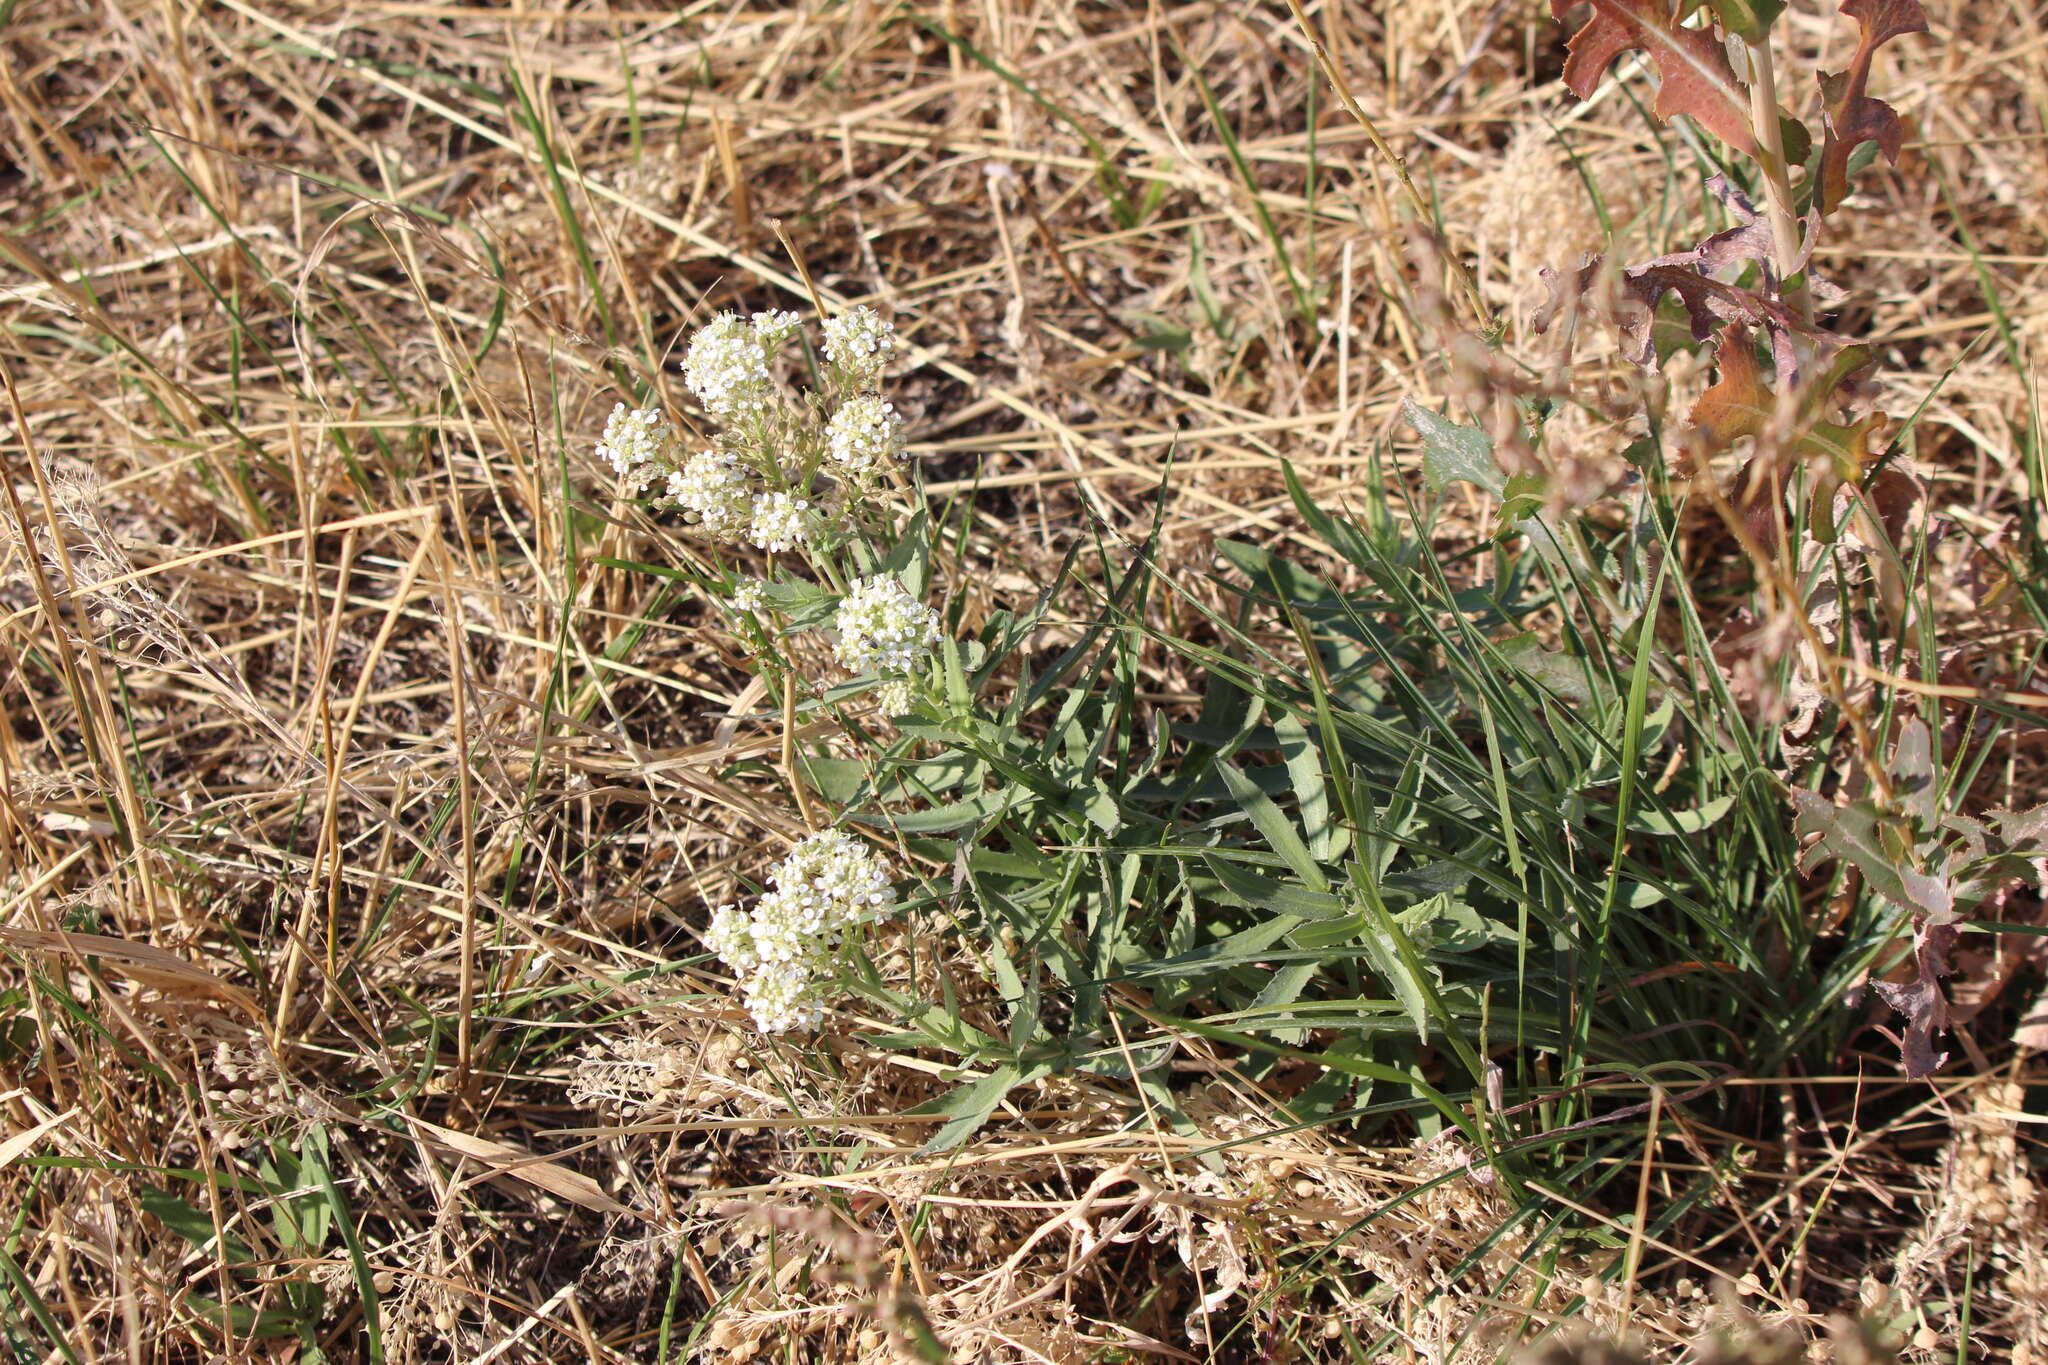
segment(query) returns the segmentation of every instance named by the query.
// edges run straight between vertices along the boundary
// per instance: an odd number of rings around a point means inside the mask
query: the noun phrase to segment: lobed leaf
[[[1839,807],[1817,793],[1796,788],[1790,793],[1796,814],[1795,828],[1801,836],[1819,834],[1820,840],[1808,854],[1808,862],[1832,856],[1850,864],[1861,873],[1867,886],[1913,915],[1945,919],[1954,916],[1954,894],[1947,876],[1922,873],[1910,865],[1902,840],[1887,840],[1886,830],[1895,821],[1866,799]]]
[[[1689,417],[1696,430],[1716,448],[1725,448],[1739,437],[1755,435],[1765,429],[1776,408],[1776,396],[1765,386],[1756,355],[1753,333],[1742,322],[1732,323],[1721,333],[1715,353],[1718,380],[1696,400]]]
[[[1928,31],[1927,17],[1919,0],[1843,0],[1840,12],[1858,22],[1861,40],[1845,72],[1819,74],[1825,131],[1819,182],[1819,208],[1830,212],[1847,196],[1850,155],[1863,142],[1873,142],[1891,164],[1896,164],[1903,146],[1903,125],[1891,105],[1867,95],[1866,88],[1874,54],[1884,43],[1911,33]]]
[[[1900,1054],[1908,1077],[1916,1079],[1931,1076],[1947,1059],[1947,1053],[1934,1051],[1933,1034],[1949,1027],[1949,1006],[1939,980],[1951,972],[1949,955],[1960,930],[1953,924],[1937,923],[1917,926],[1913,946],[1911,975],[1906,982],[1874,982],[1877,993],[1907,1020]]]
[[[1749,124],[1747,87],[1736,77],[1718,35],[1711,29],[1685,28],[1665,0],[1592,0],[1594,13],[1570,40],[1563,74],[1566,84],[1581,100],[1589,97],[1616,58],[1629,49],[1644,49],[1658,70],[1659,82],[1654,111],[1661,120],[1685,113],[1734,149],[1753,155],[1757,147]],[[1553,16],[1561,20],[1576,0],[1552,0]]]

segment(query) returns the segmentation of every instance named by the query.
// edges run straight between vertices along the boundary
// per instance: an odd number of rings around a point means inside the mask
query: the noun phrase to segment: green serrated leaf
[[[1026,1069],[1014,1064],[1003,1064],[984,1076],[910,1110],[912,1114],[943,1116],[947,1119],[918,1151],[917,1155],[934,1155],[952,1150],[968,1140],[982,1127],[1011,1090],[1018,1085],[1045,1074],[1050,1069],[1042,1064]]]
[[[1403,416],[1422,438],[1424,450],[1423,472],[1427,486],[1438,493],[1453,482],[1469,482],[1501,498],[1506,492],[1506,480],[1495,460],[1492,440],[1480,429],[1456,424],[1407,398],[1403,402]]]
[[[1820,856],[1834,856],[1856,867],[1869,887],[1909,912],[1947,916],[1954,910],[1954,897],[1946,878],[1930,876],[1907,865],[1883,837],[1887,817],[1867,800],[1839,807],[1818,793],[1796,788],[1791,794],[1796,814],[1796,830],[1801,834],[1819,834],[1820,841],[1808,855],[1809,862]]]

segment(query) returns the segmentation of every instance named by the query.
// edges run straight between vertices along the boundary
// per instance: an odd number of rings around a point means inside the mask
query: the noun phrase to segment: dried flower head
[[[839,663],[853,673],[879,672],[900,675],[914,672],[940,640],[938,612],[912,596],[893,575],[882,574],[856,579],[841,602],[837,617],[838,640],[835,651]]]
[[[673,465],[677,434],[658,408],[630,409],[622,402],[615,405],[607,421],[603,436],[596,448],[596,455],[610,463],[630,493],[636,493],[665,474]]]
[[[771,890],[761,897],[750,914],[730,905],[715,910],[703,941],[740,977],[744,997],[757,1026],[767,1034],[817,1026],[823,1012],[819,977],[827,972],[847,930],[863,920],[885,917],[897,904],[886,867],[861,842],[841,831],[827,831],[805,839],[770,873]]]
[[[872,308],[861,306],[825,320],[823,324],[823,348],[826,359],[843,381],[856,387],[866,387],[875,383],[895,347],[893,324],[883,319]]]
[[[890,460],[905,456],[901,419],[891,403],[871,395],[861,395],[848,400],[834,414],[826,427],[827,449],[831,459],[848,472],[857,476],[870,473]]]

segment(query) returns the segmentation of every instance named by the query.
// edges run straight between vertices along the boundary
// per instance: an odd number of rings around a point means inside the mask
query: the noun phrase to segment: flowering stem
[[[797,766],[795,750],[796,716],[796,688],[794,675],[785,674],[783,678],[781,718],[782,725],[780,757],[787,781],[802,821],[807,830],[816,830],[818,826],[813,809]]]

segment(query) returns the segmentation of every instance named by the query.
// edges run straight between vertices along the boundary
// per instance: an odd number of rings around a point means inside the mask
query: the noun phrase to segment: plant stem
[[[1381,156],[1390,163],[1416,217],[1418,227],[1428,234],[1441,256],[1444,267],[1456,282],[1460,294],[1482,327],[1491,327],[1494,321],[1472,277],[1435,224],[1435,217],[1428,202],[1411,179],[1405,159],[1396,153],[1383,136],[1375,121],[1364,111],[1352,93],[1350,86],[1311,24],[1299,0],[1287,0],[1290,8],[1316,59],[1336,94]]]
[[[1750,92],[1752,127],[1758,150],[1756,159],[1764,175],[1767,218],[1772,232],[1780,283],[1785,302],[1804,320],[1812,320],[1811,301],[1803,279],[1796,288],[1786,288],[1784,283],[1800,272],[1801,226],[1792,206],[1792,197],[1775,96],[1775,74],[1767,33],[1747,42],[1751,66]]]

